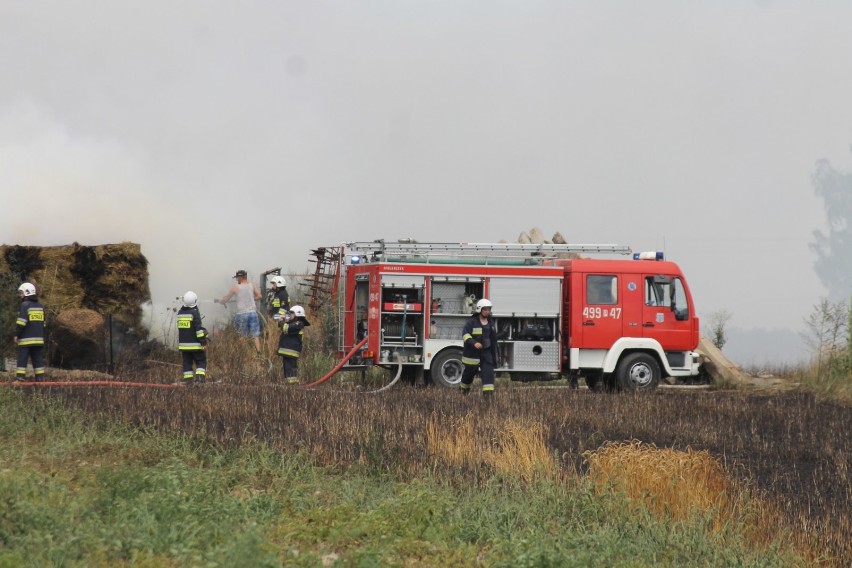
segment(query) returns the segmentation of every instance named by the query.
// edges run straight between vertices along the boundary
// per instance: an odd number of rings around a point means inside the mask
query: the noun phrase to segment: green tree
[[[817,256],[814,267],[818,276],[828,291],[828,298],[833,301],[847,300],[852,290],[852,173],[835,170],[827,160],[819,160],[811,179],[816,195],[823,200],[828,228],[827,233],[817,230],[813,232],[814,241],[808,245]]]
[[[711,340],[716,347],[721,350],[727,341],[726,327],[728,323],[733,316],[728,310],[720,310],[709,314],[709,331]]]
[[[846,372],[848,345],[849,306],[846,301],[832,302],[826,298],[822,298],[819,303],[813,306],[813,311],[805,320],[807,331],[802,336],[814,352],[817,362],[817,376],[824,370],[833,374]]]

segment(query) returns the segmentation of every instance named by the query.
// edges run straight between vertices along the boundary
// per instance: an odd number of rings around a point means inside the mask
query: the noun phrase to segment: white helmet
[[[197,304],[198,298],[197,294],[191,291],[188,291],[183,295],[182,300],[183,306],[190,308],[194,308]]]
[[[36,296],[36,289],[34,285],[28,282],[25,282],[18,287],[18,291],[21,292],[24,297]]]
[[[480,299],[476,304],[475,309],[475,313],[479,314],[483,308],[492,308],[494,304],[487,299]]]
[[[295,317],[300,317],[305,318],[306,314],[304,308],[300,306],[297,305],[292,307],[289,311],[293,313]]]
[[[285,278],[279,275],[278,275],[271,277],[271,283],[275,285],[277,288],[281,288],[286,287],[286,282]]]

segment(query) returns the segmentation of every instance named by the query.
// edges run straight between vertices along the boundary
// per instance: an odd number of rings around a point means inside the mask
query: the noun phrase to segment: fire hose
[[[367,342],[368,338],[365,338],[353,347],[338,363],[330,372],[318,380],[310,384],[302,385],[302,388],[313,388],[322,384],[328,380],[338,372],[352,356],[354,356],[361,347]],[[389,384],[377,390],[368,392],[374,393],[381,392],[390,388],[400,379],[402,373],[403,363],[399,361],[396,375]]]
[[[186,388],[186,385],[182,384],[141,383],[137,382],[108,381],[13,381],[9,382],[0,382],[0,386],[28,387],[32,386],[45,387],[72,387],[89,386],[112,387],[139,387],[148,388],[171,389]]]
[[[11,381],[7,382],[0,382],[0,386],[29,387],[82,387],[87,386],[110,387],[132,387],[145,388],[176,389],[187,388],[185,384],[168,384],[113,381]],[[344,366],[369,339],[365,337],[346,354],[331,371],[317,381],[302,386],[302,388],[313,388],[322,384],[328,380]],[[390,388],[398,381],[402,373],[403,364],[399,361],[396,375],[389,384],[373,392],[381,392]]]
[[[318,380],[312,383],[303,386],[303,388],[313,388],[325,382],[338,372],[351,357],[369,340],[366,336],[359,343],[354,346],[350,352],[346,354],[330,372]]]

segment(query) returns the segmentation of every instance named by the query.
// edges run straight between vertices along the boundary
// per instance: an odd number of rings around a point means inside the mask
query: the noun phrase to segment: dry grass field
[[[71,406],[145,429],[199,436],[227,449],[257,441],[282,452],[300,452],[312,457],[314,463],[340,473],[352,470],[403,481],[427,477],[452,486],[470,486],[504,480],[531,486],[539,482],[567,484],[589,481],[599,494],[619,495],[619,502],[677,522],[694,514],[706,515],[712,531],[747,519],[746,537],[757,546],[776,541],[780,535],[812,564],[852,565],[852,481],[850,477],[852,413],[848,404],[793,389],[771,391],[662,389],[647,395],[611,394],[499,380],[497,393],[490,401],[477,392],[464,398],[455,390],[416,387],[403,382],[382,393],[352,377],[337,377],[314,389],[279,384],[279,358],[258,358],[246,344],[226,337],[217,339],[208,353],[214,384],[172,389],[71,387],[44,387]],[[116,380],[161,384],[174,382],[180,376],[175,354],[164,353],[156,360],[124,362]],[[314,330],[307,342],[307,355],[299,366],[303,384],[314,381],[332,366]],[[79,381],[95,378],[86,372],[69,372],[52,378]],[[274,352],[275,336],[264,338],[269,352]]]
[[[765,392],[664,390],[642,396],[594,393],[586,390],[504,384],[492,400],[438,388],[418,388],[402,384],[380,394],[332,381],[314,389],[255,382],[241,375],[232,381],[176,390],[73,388],[51,388],[71,406],[108,415],[135,426],[200,435],[228,447],[259,440],[280,451],[308,453],[316,463],[342,472],[354,468],[403,480],[425,476],[453,484],[478,484],[505,477],[530,483],[541,479],[570,484],[587,475],[599,490],[624,494],[627,503],[642,503],[656,513],[677,519],[698,511],[712,511],[712,524],[722,525],[740,509],[753,517],[749,536],[755,543],[768,542],[782,533],[808,559],[843,565],[852,559],[852,492],[849,475],[852,414],[848,406],[794,391]],[[175,373],[166,369],[160,380]],[[156,380],[157,368],[147,371]]]

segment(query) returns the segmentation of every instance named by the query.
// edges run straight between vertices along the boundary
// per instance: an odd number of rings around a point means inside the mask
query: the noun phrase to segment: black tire
[[[655,390],[659,383],[661,375],[660,368],[653,356],[645,353],[632,353],[623,357],[619,362],[616,368],[616,376],[619,389],[628,392],[643,392]]]
[[[453,388],[460,384],[464,366],[462,363],[462,352],[458,349],[451,348],[440,352],[433,360],[430,369],[430,373],[431,381],[434,385]]]

